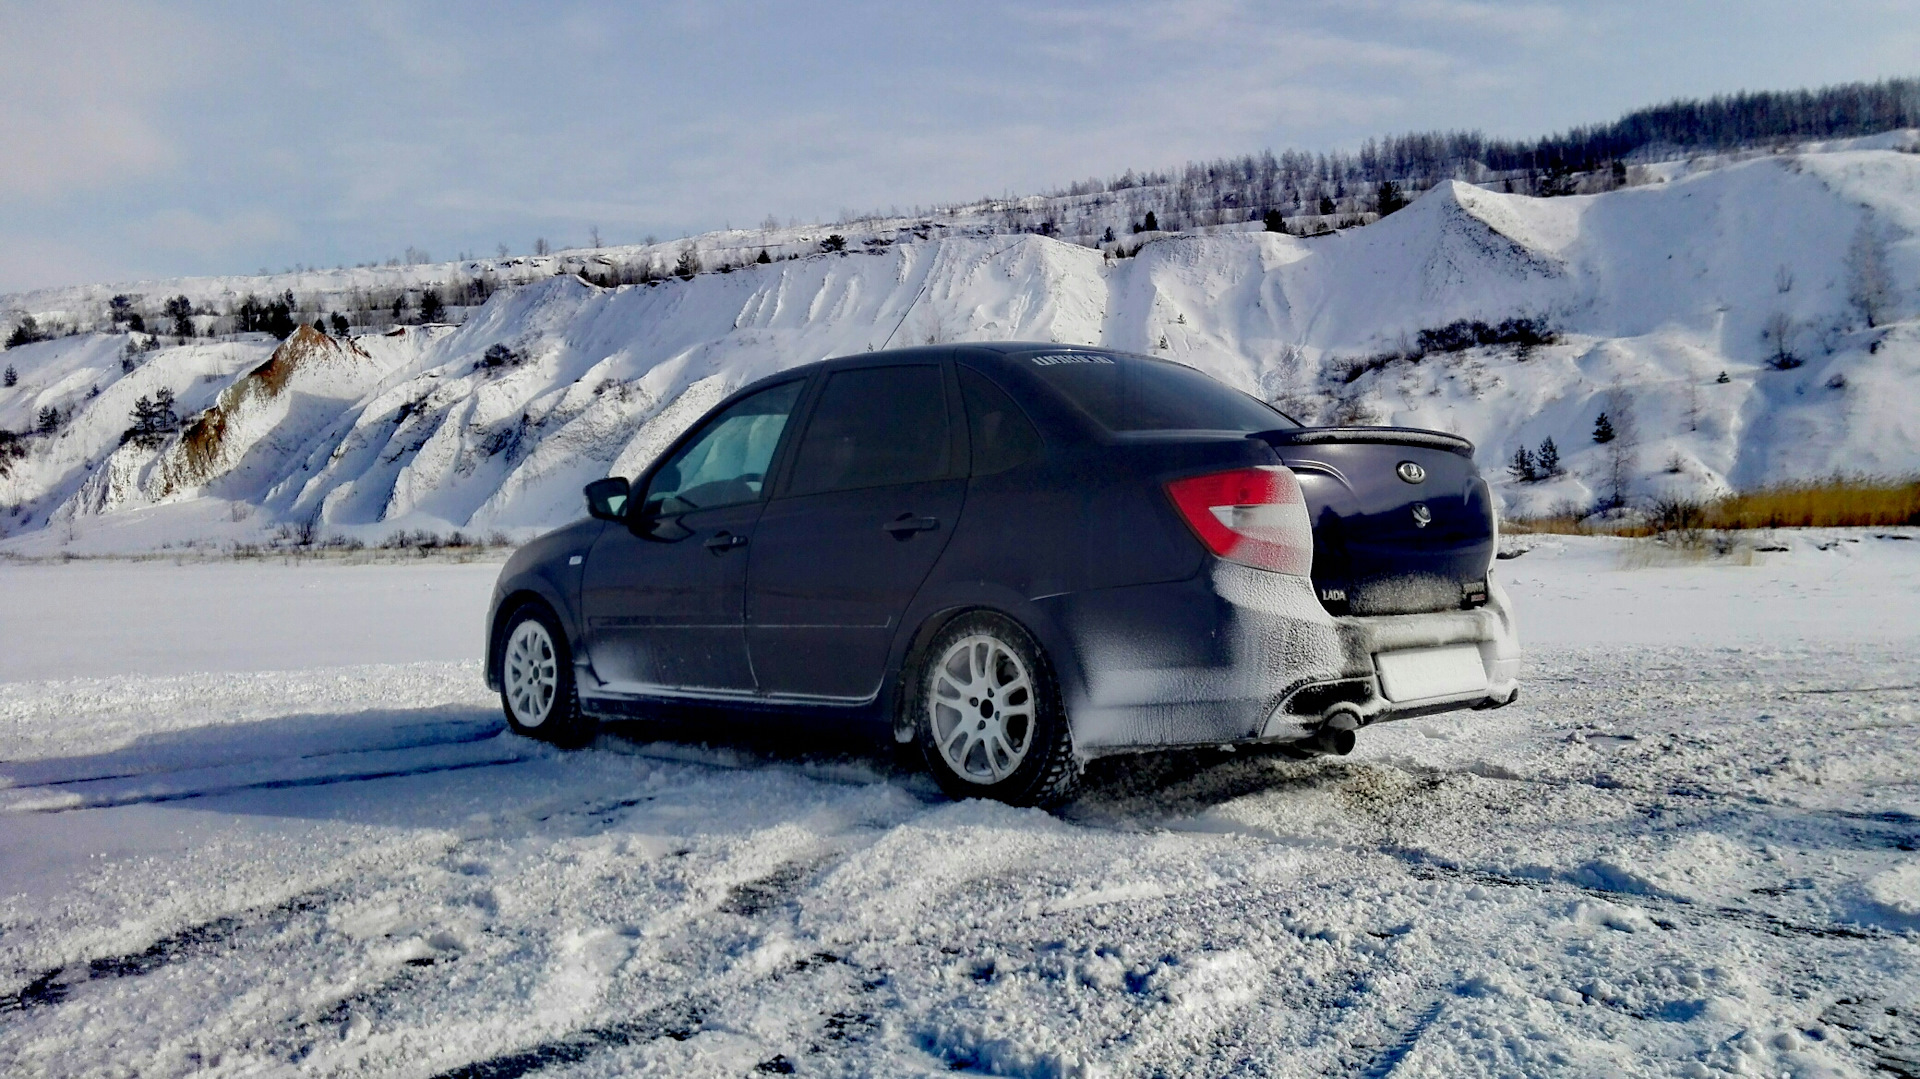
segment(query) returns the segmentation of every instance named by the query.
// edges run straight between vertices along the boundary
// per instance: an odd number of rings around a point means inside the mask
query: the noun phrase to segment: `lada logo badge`
[[[1414,523],[1417,528],[1425,528],[1431,523],[1432,513],[1429,507],[1424,503],[1415,503],[1412,507],[1412,515]]]
[[[1426,477],[1426,470],[1418,463],[1411,461],[1404,461],[1397,466],[1396,473],[1402,480],[1411,484],[1417,484],[1423,482]]]

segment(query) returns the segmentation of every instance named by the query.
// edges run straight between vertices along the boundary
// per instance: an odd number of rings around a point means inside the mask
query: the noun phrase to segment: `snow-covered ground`
[[[1005,1075],[1848,1075],[1920,1073],[1920,682],[1920,533],[1782,533],[1787,550],[1698,562],[1623,540],[1516,536],[1526,554],[1500,563],[1533,651],[1520,704],[1369,729],[1353,757],[1297,763],[1246,752],[1123,759],[1096,765],[1085,796],[1056,815],[948,800],[868,746],[769,728],[619,728],[585,751],[560,753],[506,734],[473,658],[490,565],[0,564],[0,869],[0,1072],[8,1075],[353,1074],[408,1075],[936,1075],[958,1068]]]

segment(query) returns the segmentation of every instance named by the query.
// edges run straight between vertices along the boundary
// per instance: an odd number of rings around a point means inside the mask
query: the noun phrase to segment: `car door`
[[[588,553],[582,584],[582,603],[593,673],[608,690],[642,693],[666,691],[748,694],[756,688],[742,627],[748,548],[764,504],[766,481],[806,379],[799,378],[756,392],[716,413],[649,474],[644,491],[632,498],[626,526],[605,528]]]
[[[781,486],[761,516],[748,562],[747,639],[760,690],[768,695],[862,701],[876,693],[901,616],[953,533],[965,497],[964,437],[950,372],[938,361],[844,368],[825,375]]]

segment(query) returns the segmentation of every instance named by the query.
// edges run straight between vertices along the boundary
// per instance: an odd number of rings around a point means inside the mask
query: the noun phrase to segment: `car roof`
[[[790,379],[808,377],[817,371],[864,366],[877,362],[932,361],[961,356],[976,362],[983,361],[990,367],[1003,369],[1014,366],[1017,357],[1039,352],[1094,352],[1140,362],[1183,366],[1166,359],[1098,345],[1066,344],[1044,341],[995,341],[991,342],[957,342],[950,344],[914,346],[848,354],[797,365],[760,378],[740,387],[728,396],[729,402],[749,393]]]
[[[960,342],[943,345],[928,345],[846,354],[798,365],[767,375],[741,387],[735,394],[795,377],[811,375],[815,370],[863,365],[876,361],[938,360],[958,353],[965,353],[971,358],[1005,360],[1017,355],[1039,351],[1095,351],[1112,355],[1137,356],[1135,354],[1099,346],[1063,344],[1039,341],[1010,341],[1006,342]]]

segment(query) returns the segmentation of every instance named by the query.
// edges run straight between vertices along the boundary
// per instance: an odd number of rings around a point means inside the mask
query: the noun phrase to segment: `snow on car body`
[[[1269,741],[1311,752],[1347,752],[1356,729],[1378,719],[1508,703],[1517,693],[1518,646],[1506,597],[1489,576],[1495,542],[1493,508],[1465,440],[1433,432],[1380,428],[1304,428],[1265,405],[1178,364],[1096,348],[1007,343],[920,348],[858,355],[797,368],[747,386],[720,403],[632,483],[616,477],[588,486],[589,517],[529,543],[502,570],[490,611],[487,675],[517,729],[562,741],[583,737],[595,717],[645,715],[665,703],[811,711],[891,725],[898,741],[917,741],[947,790],[1033,803],[1059,799],[1088,756],[1167,746]]]

